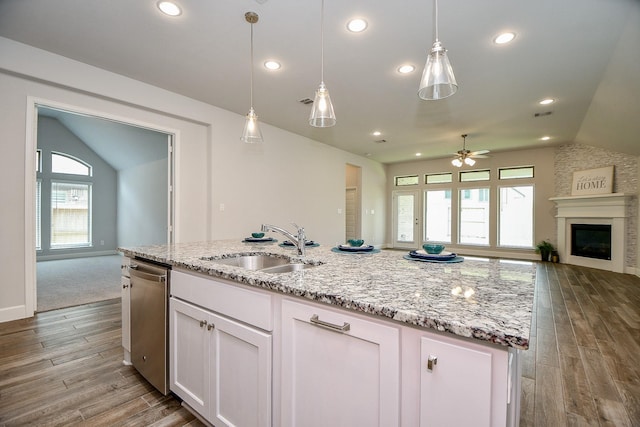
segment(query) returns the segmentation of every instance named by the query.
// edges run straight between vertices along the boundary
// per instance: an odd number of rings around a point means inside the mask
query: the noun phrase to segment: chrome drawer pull
[[[311,323],[324,328],[338,332],[342,332],[342,333],[346,332],[350,330],[350,323],[344,322],[342,326],[333,324],[331,323],[320,320],[317,314],[314,314],[310,319]]]

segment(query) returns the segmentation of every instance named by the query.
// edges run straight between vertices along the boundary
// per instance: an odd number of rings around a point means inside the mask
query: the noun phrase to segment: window
[[[398,186],[402,186],[415,185],[419,184],[419,179],[418,175],[415,175],[411,176],[403,176],[395,177],[395,185]]]
[[[51,248],[58,248],[83,247],[91,246],[91,184],[72,182],[60,182],[52,181],[51,186]]]
[[[503,246],[529,248],[533,246],[533,205],[534,190],[532,185],[526,186],[502,187],[499,190],[499,216],[498,220],[499,224],[498,245]]]
[[[484,181],[490,180],[490,170],[480,170],[478,171],[463,171],[459,173],[460,178],[460,182]]]
[[[396,201],[397,205],[396,210],[397,219],[396,240],[399,242],[414,242],[414,204],[416,198],[414,194],[397,194]]]
[[[489,245],[489,215],[490,211],[489,188],[476,188],[472,189],[461,189],[459,198],[460,202],[459,213],[459,243],[463,244],[482,245]]]
[[[71,156],[65,154],[52,152],[51,161],[52,159],[52,173],[59,173],[76,175],[91,176],[91,166]]]
[[[452,182],[452,173],[440,173],[436,174],[426,174],[425,177],[425,183],[428,184],[448,183]]]
[[[36,173],[41,173],[42,171],[42,150],[38,149],[37,151],[36,149]]]
[[[499,179],[503,180],[504,179],[534,178],[534,166],[526,166],[523,167],[499,168]]]
[[[431,190],[425,191],[425,233],[424,240],[448,243],[451,243],[451,189],[443,190]]]

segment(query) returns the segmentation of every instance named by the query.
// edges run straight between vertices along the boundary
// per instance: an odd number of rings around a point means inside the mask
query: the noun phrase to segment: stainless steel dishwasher
[[[133,365],[143,377],[164,395],[169,392],[168,371],[168,351],[167,344],[168,322],[168,299],[170,271],[168,267],[134,259],[130,266],[130,291],[131,357]]]

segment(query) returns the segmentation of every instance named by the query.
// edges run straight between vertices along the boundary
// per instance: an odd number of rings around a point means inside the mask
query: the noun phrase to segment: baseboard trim
[[[18,305],[20,306],[15,306],[3,308],[0,309],[0,323],[30,317],[33,315],[29,316],[26,313],[26,305]]]
[[[120,253],[115,250],[109,250],[107,251],[91,252],[64,254],[47,255],[37,256],[37,261],[44,261],[57,260],[77,258],[81,258],[112,255],[117,255]]]

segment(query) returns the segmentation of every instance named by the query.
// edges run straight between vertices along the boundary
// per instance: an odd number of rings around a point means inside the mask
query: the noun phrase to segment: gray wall
[[[156,160],[120,171],[117,178],[118,186],[118,207],[117,211],[118,237],[118,246],[135,246],[167,243],[168,205],[168,160],[165,155],[165,159]],[[166,153],[167,149],[166,136],[161,136],[158,147]]]
[[[84,143],[57,120],[49,117],[39,116],[38,121],[38,148],[42,150],[42,156],[43,172],[37,176],[43,180],[42,191],[42,211],[41,215],[42,249],[37,254],[38,260],[57,258],[62,258],[82,254],[115,251],[117,244],[116,203],[116,171]],[[51,151],[68,154],[84,161],[92,166],[93,172],[92,177],[87,177],[86,181],[92,182],[92,246],[72,249],[50,249],[50,236],[51,160]],[[64,176],[58,175],[60,179],[64,180]]]

